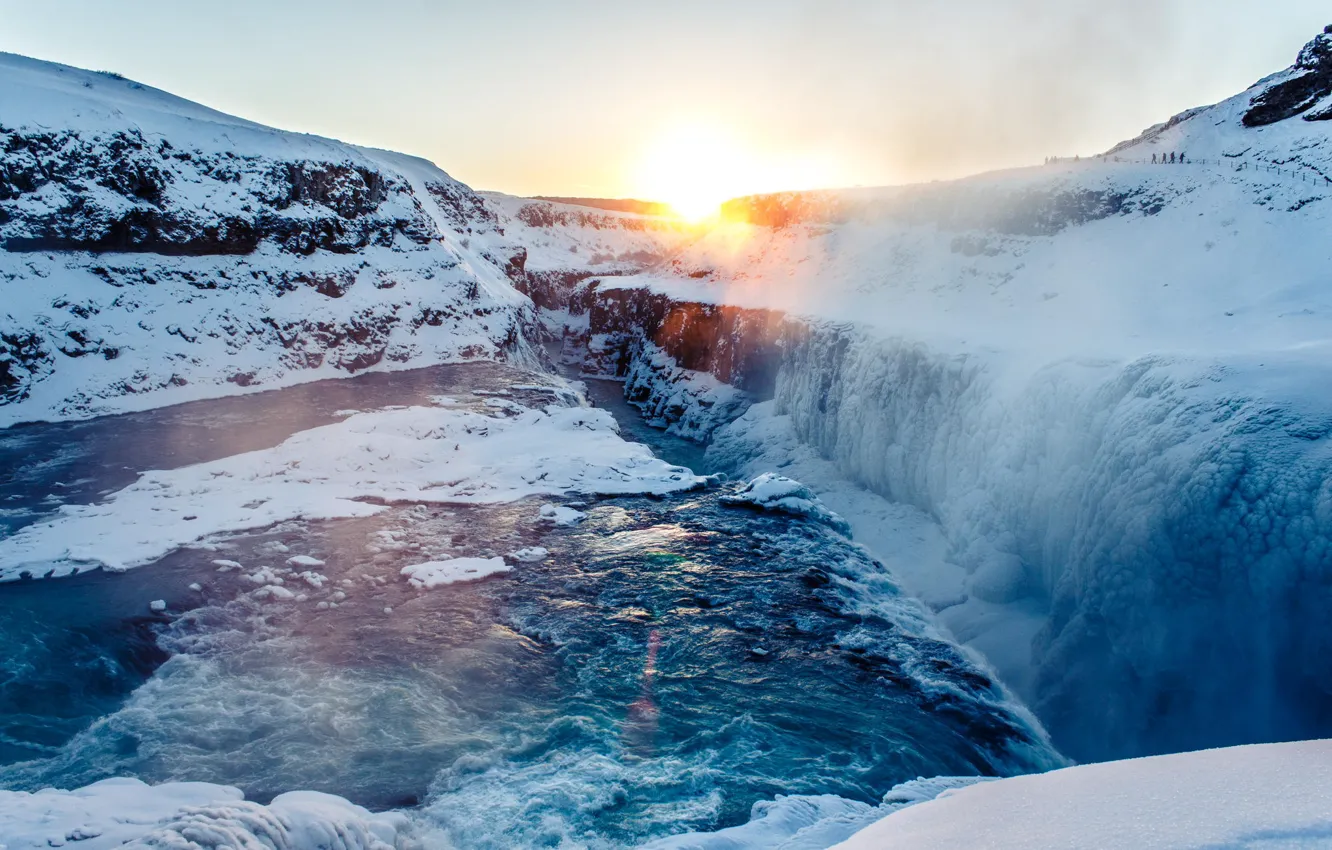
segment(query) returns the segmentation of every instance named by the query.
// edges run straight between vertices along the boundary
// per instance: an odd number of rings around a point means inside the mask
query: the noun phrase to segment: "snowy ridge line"
[[[1210,165],[1230,168],[1236,172],[1253,171],[1298,179],[1302,182],[1307,182],[1332,187],[1332,178],[1310,167],[1306,170],[1286,170],[1274,164],[1255,163],[1244,160],[1238,161],[1217,159],[1191,158],[1183,162],[1164,162],[1145,159],[1123,159],[1117,156],[1100,156],[1075,159],[1063,158],[1052,162],[1091,164],[1124,164],[1162,166]],[[1310,174],[1315,179],[1309,180]]]

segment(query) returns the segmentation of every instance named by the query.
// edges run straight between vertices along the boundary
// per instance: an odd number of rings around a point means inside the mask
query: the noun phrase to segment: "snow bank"
[[[478,580],[496,574],[508,572],[512,569],[501,557],[487,558],[466,557],[439,561],[435,561],[403,567],[400,571],[413,587],[420,589],[430,589],[458,582]]]
[[[1257,745],[1079,766],[1015,778],[944,777],[907,782],[891,790],[877,806],[832,796],[784,797],[755,804],[749,823],[711,833],[689,833],[649,843],[644,850],[909,850],[951,850],[978,847],[994,850],[1099,850],[1110,848],[1159,848],[1163,850],[1327,847],[1332,844],[1332,811],[1326,803],[1332,793],[1332,740]]]
[[[148,563],[179,547],[218,533],[265,527],[285,520],[369,516],[392,502],[453,503],[496,503],[529,496],[660,494],[705,487],[710,480],[653,457],[648,447],[621,439],[611,414],[597,409],[551,407],[544,411],[518,407],[512,415],[489,415],[457,409],[415,407],[356,414],[334,424],[301,432],[276,447],[175,470],[144,473],[137,482],[96,505],[65,507],[57,518],[28,527],[0,542],[0,581],[15,580],[23,573],[74,572],[96,565],[119,570]]]
[[[754,400],[749,394],[719,380],[709,373],[682,368],[661,347],[646,339],[636,338],[627,343],[633,348],[624,380],[626,398],[640,410],[651,425],[664,428],[669,432],[695,441],[706,441],[716,428],[740,416]]]
[[[1090,765],[985,783],[945,793],[934,800],[895,812],[836,847],[840,850],[941,850],[982,846],[990,850],[1099,850],[1110,847],[1163,848],[1174,850],[1221,848],[1325,847],[1332,844],[1332,741],[1251,746]]]
[[[933,799],[946,791],[992,780],[980,777],[939,777],[909,781],[897,786],[876,806],[831,795],[805,796],[778,796],[775,800],[755,802],[748,823],[710,833],[690,833],[652,842],[643,846],[643,850],[823,850],[857,833],[865,827],[902,808]]]
[[[399,814],[374,814],[341,798],[317,792],[303,791],[279,795],[267,806],[245,801],[239,789],[204,783],[173,783],[151,786],[132,778],[115,778],[70,791],[47,789],[36,793],[0,791],[0,848],[7,850],[48,850],[52,847],[73,846],[85,850],[109,850],[113,848],[158,848],[162,850],[197,850],[201,848],[264,848],[268,850],[393,850],[407,818]]]
[[[772,473],[762,473],[735,493],[720,497],[721,503],[733,506],[751,506],[761,510],[781,512],[804,517],[829,526],[850,537],[851,528],[844,519],[827,508],[814,492],[798,481]]]

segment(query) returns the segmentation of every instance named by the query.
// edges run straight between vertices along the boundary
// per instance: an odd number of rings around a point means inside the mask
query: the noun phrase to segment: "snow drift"
[[[30,850],[71,845],[88,850],[119,848],[178,850],[231,847],[276,850],[394,850],[407,818],[397,814],[374,814],[337,796],[308,791],[283,793],[266,806],[247,801],[237,788],[198,782],[169,783],[153,786],[131,778],[108,779],[73,791],[46,789],[35,793],[0,791],[0,846],[12,850]]]

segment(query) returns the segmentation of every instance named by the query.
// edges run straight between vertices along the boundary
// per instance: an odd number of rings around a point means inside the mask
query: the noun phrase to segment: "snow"
[[[1239,747],[1078,766],[1041,774],[989,780],[978,777],[944,777],[907,782],[889,791],[878,806],[831,796],[787,797],[755,803],[748,823],[714,832],[683,834],[645,844],[645,850],[862,850],[984,847],[988,850],[1100,850],[1111,846],[1167,850],[1327,846],[1332,839],[1332,814],[1325,804],[1332,792],[1332,740]],[[26,850],[73,845],[89,850],[127,846],[184,847],[183,838],[214,834],[217,846],[266,847],[276,850],[386,850],[404,845],[423,824],[413,823],[413,812],[373,814],[338,797],[306,790],[281,794],[265,807],[245,800],[236,788],[193,782],[150,786],[134,778],[110,779],[72,791],[48,789],[36,793],[0,791],[0,845],[9,850]]]
[[[508,553],[508,556],[521,563],[538,563],[546,559],[550,555],[549,550],[543,547],[525,547]]]
[[[547,503],[541,506],[538,517],[539,521],[551,523],[557,526],[570,527],[576,525],[585,518],[587,514],[570,507]]]
[[[266,527],[287,520],[370,516],[383,510],[386,503],[498,503],[531,496],[663,494],[705,487],[711,480],[655,458],[647,447],[622,440],[611,415],[603,410],[551,406],[545,410],[523,408],[515,415],[491,415],[466,410],[415,407],[356,414],[333,424],[300,432],[276,447],[173,470],[144,473],[137,482],[95,505],[67,506],[54,519],[27,527],[0,542],[0,581],[16,580],[24,571],[39,576],[53,570],[63,574],[96,566],[122,570],[151,562],[173,550],[219,533]],[[576,512],[570,508],[551,506],[553,521],[568,523]],[[260,570],[258,584],[279,584],[274,578]]]
[[[52,847],[71,846],[86,850],[109,850],[113,848],[194,848],[205,847],[266,848],[270,850],[393,850],[407,819],[397,813],[374,814],[339,797],[308,790],[281,794],[266,806],[245,801],[239,789],[199,782],[180,782],[151,786],[132,778],[112,778],[72,791],[46,789],[35,793],[0,791],[0,848],[7,850],[48,850]]]
[[[748,823],[711,833],[684,834],[645,845],[645,850],[826,850],[953,850],[972,847],[988,850],[1094,850],[1123,847],[1147,850],[1310,848],[1332,845],[1332,812],[1326,804],[1332,791],[1332,741],[1255,745],[1086,765],[1013,778],[943,777],[910,781],[891,790],[877,806],[832,796],[784,797],[755,804]]]
[[[751,506],[761,510],[780,512],[804,517],[829,526],[844,534],[850,535],[851,529],[848,523],[841,517],[827,508],[814,492],[798,481],[769,472],[759,475],[735,493],[722,496],[719,500],[724,504],[735,506]]]
[[[40,236],[27,222],[55,220],[77,238],[94,238],[112,221],[138,214],[165,216],[183,232],[211,233],[251,227],[261,234],[305,227],[351,239],[337,250],[297,250],[266,237],[247,253],[0,250],[0,362],[18,384],[0,390],[0,426],[28,420],[78,418],[279,387],[371,369],[397,369],[482,358],[506,358],[535,362],[521,331],[532,315],[530,302],[513,288],[504,267],[517,248],[503,238],[481,198],[425,160],[272,129],[223,114],[128,80],[0,53],[0,112],[6,116],[4,132],[35,139],[66,133],[71,140],[42,165],[61,178],[6,201],[0,244]],[[336,198],[287,203],[283,181],[289,172],[332,172],[383,177],[382,198],[362,215],[343,214]],[[98,169],[103,161],[160,177],[161,197],[151,202],[111,189]],[[8,166],[31,155],[18,144],[3,154]]]
[[[697,441],[707,441],[717,427],[740,416],[754,400],[750,395],[718,379],[709,373],[681,368],[662,348],[649,340],[643,339],[633,342],[639,349],[632,358],[625,379],[625,396],[644,399],[634,402],[650,423],[680,436]]]
[[[446,560],[429,562],[403,567],[400,572],[407,577],[410,584],[417,589],[430,589],[458,582],[479,580],[496,574],[509,572],[512,568],[500,557],[488,558],[465,557]]]
[[[710,833],[688,833],[644,844],[642,850],[823,850],[851,836],[896,810],[930,800],[945,792],[990,780],[980,777],[937,777],[913,780],[893,788],[878,806],[830,795],[806,796],[779,796],[774,800],[756,802],[751,810],[750,820],[744,824]],[[974,841],[962,846],[975,846]]]
[[[1080,766],[1038,775],[1010,778],[951,791],[934,800],[897,811],[837,846],[838,850],[879,850],[886,847],[921,850],[984,846],[988,850],[1097,850],[1108,847],[1132,847],[1144,850],[1186,850],[1208,848],[1308,848],[1332,845],[1332,741],[1306,742],[1250,746]]]
[[[699,228],[677,219],[643,215],[512,196],[484,191],[481,195],[496,213],[506,236],[522,245],[527,251],[526,270],[537,273],[570,272],[606,275],[638,271],[674,252],[699,236]]]
[[[731,466],[748,477],[772,471],[804,481],[969,645],[979,648],[1032,705],[1062,747],[1079,759],[1103,758],[1327,733],[1315,705],[1329,674],[1327,624],[1320,604],[1332,545],[1332,402],[1321,388],[1332,385],[1332,301],[1325,274],[1332,261],[1332,187],[1311,175],[1332,173],[1332,124],[1295,118],[1256,130],[1240,125],[1251,91],[1152,131],[1113,155],[927,185],[797,194],[746,201],[753,210],[789,209],[796,213],[781,226],[726,222],[646,273],[600,281],[597,292],[637,287],[683,300],[785,311],[779,371],[770,407],[738,417],[729,450]],[[632,366],[658,385],[648,391],[687,411],[696,397],[645,349]],[[1155,166],[1139,161],[1167,150],[1187,150],[1189,165]],[[1308,181],[1264,169],[1270,166],[1309,174]],[[725,428],[713,431],[714,446],[728,442]]]

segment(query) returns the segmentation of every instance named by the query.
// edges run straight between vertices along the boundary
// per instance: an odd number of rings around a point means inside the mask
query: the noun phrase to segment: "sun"
[[[839,160],[831,151],[791,149],[786,139],[762,139],[720,123],[695,122],[679,123],[657,132],[639,159],[629,182],[633,197],[665,203],[686,220],[698,223],[720,218],[722,204],[729,200],[755,194],[811,188],[825,188],[838,184],[841,171]]]
[[[643,157],[637,182],[643,196],[668,204],[679,216],[696,223],[718,216],[723,202],[744,193],[743,187],[752,165],[735,139],[715,129],[694,126],[677,128],[662,135]]]

